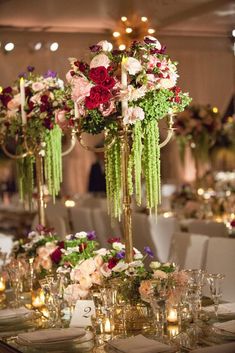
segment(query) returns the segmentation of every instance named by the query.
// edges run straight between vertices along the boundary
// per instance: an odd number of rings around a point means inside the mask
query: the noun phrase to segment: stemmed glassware
[[[150,300],[150,304],[153,310],[155,318],[156,318],[157,334],[162,341],[167,333],[166,308],[166,303],[168,295],[168,280],[166,279],[161,279],[159,280],[153,280],[152,283],[154,288],[153,295],[152,295]]]
[[[208,282],[210,289],[211,296],[214,303],[214,307],[216,319],[218,319],[218,314],[219,302],[222,296],[222,282],[225,277],[223,274],[208,274],[207,277]]]
[[[194,323],[198,318],[198,316],[201,310],[202,302],[202,288],[204,284],[205,277],[205,273],[203,270],[199,269],[190,269],[185,271],[188,277],[187,301],[188,301],[190,309],[191,309],[192,316]]]
[[[18,308],[20,305],[20,294],[22,290],[23,284],[23,279],[25,275],[25,271],[24,264],[19,260],[12,260],[6,267],[12,289],[13,289],[14,297],[12,304],[13,307]]]

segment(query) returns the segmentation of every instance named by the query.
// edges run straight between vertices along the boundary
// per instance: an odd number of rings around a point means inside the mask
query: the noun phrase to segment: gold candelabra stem
[[[63,151],[62,153],[62,157],[67,156],[74,148],[77,140],[76,137],[76,132],[74,129],[71,134],[71,138],[69,148],[68,146],[67,150]]]
[[[132,223],[132,219],[131,198],[128,186],[128,164],[130,153],[130,145],[129,140],[128,129],[126,126],[122,126],[122,130],[120,131],[121,153],[121,162],[122,182],[122,186],[123,208],[123,222],[124,238],[125,244],[126,254],[125,258],[127,263],[133,262],[133,244]]]
[[[167,131],[168,129],[167,135],[164,141],[160,143],[159,147],[162,148],[168,144],[172,137],[174,133],[175,128],[174,130],[173,126],[174,122],[173,117],[174,119],[174,114],[170,114],[168,117],[168,126]]]

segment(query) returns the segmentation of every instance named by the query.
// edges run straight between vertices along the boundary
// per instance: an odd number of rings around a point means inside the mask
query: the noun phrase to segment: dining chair
[[[208,273],[220,273],[225,275],[223,282],[223,300],[227,301],[231,301],[235,302],[235,239],[225,238],[209,238],[208,245],[205,268]]]
[[[225,224],[221,222],[202,220],[191,220],[187,222],[187,224],[188,232],[194,234],[200,234],[207,235],[211,237],[228,237],[228,231]]]
[[[96,233],[97,237],[97,239],[101,247],[107,247],[108,243],[107,242],[109,238],[120,237],[121,239],[121,227],[117,220],[111,220],[111,218],[105,210],[98,208],[92,208],[91,211],[94,229]]]
[[[94,230],[94,226],[93,221],[91,210],[90,208],[85,208],[79,207],[81,208],[73,207],[75,208],[71,208],[71,220],[73,227],[74,233],[82,231],[90,231]]]
[[[169,258],[171,262],[175,262],[181,269],[204,269],[205,267],[206,256],[209,237],[204,235],[196,234],[192,234],[184,232],[175,232],[172,238],[171,245],[170,254]]]

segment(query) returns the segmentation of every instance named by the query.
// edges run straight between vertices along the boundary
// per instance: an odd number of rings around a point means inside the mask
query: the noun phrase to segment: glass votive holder
[[[166,318],[168,323],[173,324],[177,324],[178,322],[178,312],[177,308],[173,307],[168,307],[167,312],[167,316]]]

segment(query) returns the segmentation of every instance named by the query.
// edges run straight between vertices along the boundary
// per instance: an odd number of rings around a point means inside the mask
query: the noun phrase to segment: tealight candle
[[[40,290],[35,293],[32,293],[32,306],[37,309],[42,307],[43,305],[44,307],[45,302],[45,298],[43,290]]]
[[[103,333],[111,334],[113,331],[113,324],[110,319],[111,318],[106,318],[108,317],[104,318],[103,327]]]
[[[176,323],[178,320],[177,314],[177,310],[173,308],[169,309],[167,317],[167,321],[171,323]]]
[[[167,327],[167,331],[170,338],[172,338],[178,335],[179,333],[179,329],[178,325],[170,325]]]
[[[6,287],[5,279],[2,277],[0,277],[0,293],[5,291]]]
[[[24,79],[22,76],[20,79],[20,96],[21,110],[22,124],[25,125],[27,121],[26,117],[26,113],[24,109],[25,101],[25,92]]]

